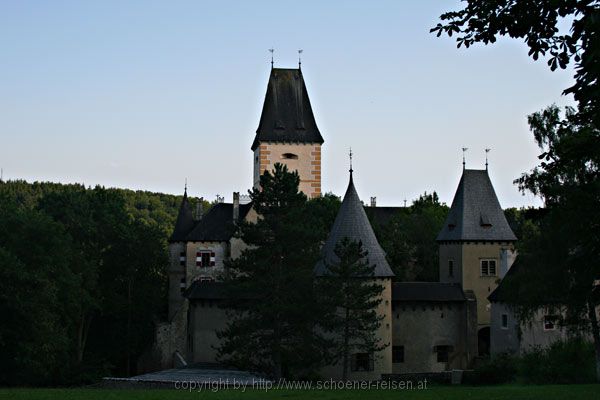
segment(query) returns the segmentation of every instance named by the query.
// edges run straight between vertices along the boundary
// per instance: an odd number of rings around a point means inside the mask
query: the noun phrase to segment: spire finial
[[[187,176],[185,179],[184,189],[184,193],[187,194]]]
[[[349,171],[352,178],[353,168],[352,163],[353,157],[353,153],[351,148],[350,146],[349,153],[350,168]]]
[[[485,150],[486,156],[486,163],[485,161],[486,172],[488,169],[488,153],[489,153],[491,149],[490,148],[486,148]]]
[[[274,53],[275,49],[274,48],[271,48],[267,50],[271,53],[271,67],[273,70],[274,66]]]
[[[301,55],[303,51],[303,49],[298,49],[298,64],[300,70],[301,68]]]
[[[463,163],[462,161],[463,166],[463,170],[465,170],[466,166],[465,154],[468,149],[469,148],[464,147],[462,148],[463,156]]]

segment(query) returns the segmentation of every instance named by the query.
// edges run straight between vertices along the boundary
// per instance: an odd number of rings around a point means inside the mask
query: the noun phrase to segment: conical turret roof
[[[169,240],[171,242],[177,242],[186,241],[186,237],[193,228],[195,223],[192,212],[189,202],[186,189],[183,197],[180,207],[175,225],[174,230]]]
[[[322,249],[322,259],[316,264],[314,272],[316,276],[322,276],[327,274],[327,264],[333,264],[340,261],[334,251],[337,243],[346,237],[351,240],[356,241],[362,241],[363,249],[368,252],[367,257],[369,265],[375,265],[373,277],[393,277],[394,275],[387,261],[385,252],[381,247],[377,240],[354,185],[351,170],[349,184],[339,211],[337,215],[327,240]]]
[[[437,241],[516,241],[517,239],[509,225],[496,195],[487,170],[473,170],[465,169],[463,173],[445,223],[437,238]]]

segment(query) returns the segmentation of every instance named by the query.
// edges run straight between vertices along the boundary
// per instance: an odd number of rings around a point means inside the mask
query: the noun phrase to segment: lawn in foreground
[[[197,399],[218,400],[225,399],[262,400],[286,398],[291,399],[321,399],[325,400],[352,399],[374,399],[378,400],[395,399],[418,400],[443,399],[470,400],[519,400],[523,399],[566,400],[571,399],[575,400],[596,399],[600,398],[600,385],[543,385],[537,386],[503,385],[495,386],[471,387],[467,386],[435,386],[425,390],[319,390],[272,390],[268,391],[254,390],[243,391],[230,390],[191,392],[179,390],[125,390],[101,389],[0,389],[0,399],[29,400],[51,400],[55,399],[74,400],[84,399],[95,400],[119,400],[123,399],[144,400]]]

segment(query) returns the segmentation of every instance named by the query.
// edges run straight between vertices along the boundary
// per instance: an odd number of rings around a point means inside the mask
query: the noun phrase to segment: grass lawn
[[[118,400],[122,399],[143,400],[196,399],[218,400],[223,399],[265,400],[286,398],[291,399],[325,399],[329,400],[346,399],[374,399],[378,400],[395,399],[417,400],[442,399],[471,400],[518,400],[522,399],[569,400],[600,399],[600,385],[549,385],[535,386],[504,385],[498,386],[469,387],[465,386],[439,386],[424,390],[320,390],[273,390],[269,391],[251,390],[244,392],[233,390],[222,390],[214,393],[205,391],[192,393],[179,390],[146,390],[80,389],[0,389],[0,399],[29,400],[44,400],[57,399],[72,400],[79,399]]]

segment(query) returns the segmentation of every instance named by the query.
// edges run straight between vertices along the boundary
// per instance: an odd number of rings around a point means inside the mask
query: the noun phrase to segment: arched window
[[[282,159],[291,159],[295,160],[299,158],[298,157],[296,154],[290,153],[285,153],[281,155]]]

